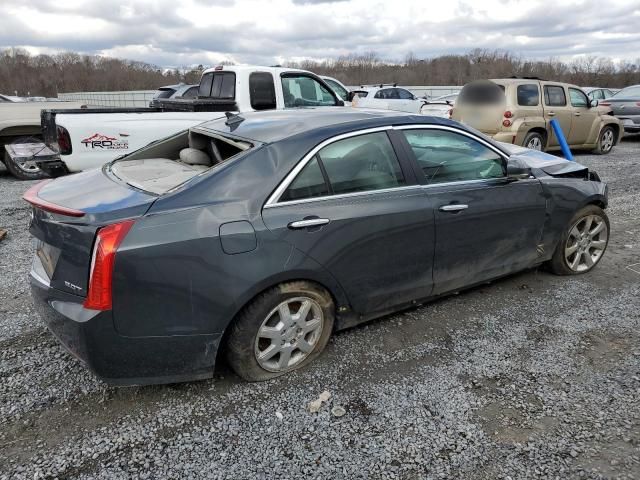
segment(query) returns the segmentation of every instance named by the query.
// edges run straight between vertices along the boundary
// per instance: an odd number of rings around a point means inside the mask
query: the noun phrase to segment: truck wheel
[[[536,132],[529,132],[525,137],[523,144],[524,147],[531,149],[540,151],[544,151],[544,137],[540,133]]]
[[[21,180],[36,180],[46,178],[49,176],[39,168],[34,161],[30,160],[22,161],[13,161],[5,150],[4,159],[4,163],[11,174],[15,177]],[[10,144],[31,143],[41,142],[42,141],[34,137],[20,137],[13,140]]]
[[[593,152],[600,155],[607,154],[612,150],[615,143],[615,133],[613,128],[609,126],[602,128],[599,136],[597,146]]]
[[[317,285],[302,281],[295,281],[278,285],[255,298],[238,316],[230,328],[226,350],[227,362],[238,375],[248,381],[261,381],[276,377],[305,366],[316,358],[322,351],[326,345],[332,332],[334,320],[334,303],[329,293]]]

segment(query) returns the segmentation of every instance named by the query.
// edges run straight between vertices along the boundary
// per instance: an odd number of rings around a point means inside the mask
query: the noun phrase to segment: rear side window
[[[199,97],[207,97],[219,99],[235,99],[235,73],[231,72],[212,72],[206,74],[202,77],[198,94]]]
[[[570,87],[569,92],[571,105],[575,107],[581,107],[585,108],[588,107],[589,103],[587,96],[581,91]]]
[[[545,104],[548,106],[565,106],[567,105],[565,92],[563,87],[559,86],[546,85],[544,88]]]
[[[506,102],[504,91],[504,86],[495,83],[490,81],[475,81],[464,86],[457,99],[457,102],[461,104],[476,105],[494,105]]]
[[[539,90],[537,84],[526,84],[522,85],[517,85],[517,99],[518,105],[523,106],[535,106],[539,105]]]
[[[289,186],[280,199],[282,201],[294,200],[336,194],[341,194],[390,188],[401,186],[406,183],[397,158],[386,132],[377,132],[349,138],[335,142],[321,149],[318,153],[305,167]]]
[[[195,98],[197,95],[199,88],[197,85],[186,90],[181,97],[184,98]]]
[[[165,98],[169,98],[174,94],[176,90],[174,89],[166,88],[168,89],[160,89],[156,94],[155,98],[161,99]]]
[[[418,163],[429,183],[442,183],[499,178],[505,175],[503,159],[499,154],[477,141],[465,135],[443,130],[416,129],[403,131],[406,138],[414,153]]]
[[[250,74],[249,83],[251,107],[255,110],[276,109],[276,99],[274,82],[273,77],[269,72],[255,72]]]
[[[289,186],[280,199],[282,201],[289,201],[329,195],[329,189],[326,181],[318,162],[317,157],[313,157],[315,158],[307,164]]]

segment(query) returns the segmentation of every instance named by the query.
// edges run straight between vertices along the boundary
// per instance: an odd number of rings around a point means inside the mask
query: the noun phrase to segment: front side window
[[[445,130],[427,129],[403,130],[403,132],[429,184],[500,178],[505,176],[504,159],[496,152],[468,136]]]
[[[537,84],[524,84],[522,85],[518,85],[517,90],[517,99],[518,105],[523,106],[537,106],[539,103],[539,92]]]
[[[565,92],[563,87],[559,86],[546,85],[544,88],[545,105],[550,106],[565,106],[567,105]]]
[[[589,103],[587,96],[581,91],[573,88],[569,88],[569,93],[570,97],[571,105],[575,107],[581,107],[585,108],[588,107]]]
[[[317,106],[332,106],[337,104],[335,97],[328,89],[314,78],[308,75],[292,74],[286,74],[282,76],[282,84],[285,107],[291,108],[294,107]]]
[[[356,136],[337,141],[321,149],[291,183],[281,197],[280,202],[321,196],[342,194],[398,187],[406,183],[394,150],[385,131]]]
[[[198,86],[193,86],[195,87],[191,87],[184,92],[181,97],[184,98],[195,98],[197,95],[199,88]]]
[[[249,86],[251,107],[255,110],[276,109],[276,99],[274,82],[273,77],[269,72],[252,72],[249,77]]]
[[[396,88],[397,93],[399,98],[405,100],[413,100],[414,98],[413,94],[412,93],[404,89]]]

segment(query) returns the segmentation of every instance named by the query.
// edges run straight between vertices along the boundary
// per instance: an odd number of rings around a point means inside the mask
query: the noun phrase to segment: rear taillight
[[[503,119],[502,125],[505,127],[509,127],[513,124],[512,123],[510,120],[506,119],[504,121]]]
[[[70,136],[67,130],[63,127],[57,125],[57,142],[59,149],[59,153],[64,155],[68,155],[72,153],[72,148]]]
[[[512,118],[513,115],[511,111],[505,111],[504,113],[504,117],[508,119],[511,118]]]
[[[603,101],[598,103],[598,106],[609,106],[612,104],[609,102],[605,102]]]
[[[636,105],[639,106],[640,106],[640,102],[636,102]]]
[[[135,220],[128,220],[123,222],[106,226],[99,229],[96,236],[91,263],[89,284],[87,296],[84,303],[84,308],[95,310],[110,310],[112,307],[112,286],[113,270],[116,252],[121,243],[133,225]]]
[[[54,179],[48,179],[50,180],[45,180],[35,185],[25,192],[22,198],[27,202],[38,208],[49,212],[72,217],[82,217],[86,214],[83,211],[65,207],[50,202],[43,199],[38,196],[39,191],[47,184]]]

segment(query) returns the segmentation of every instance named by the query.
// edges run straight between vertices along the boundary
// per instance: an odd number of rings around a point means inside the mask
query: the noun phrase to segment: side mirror
[[[591,108],[596,107],[599,105],[599,101],[596,99],[592,99],[590,102],[590,106]]]
[[[507,162],[506,173],[507,171],[507,179],[515,181],[529,178],[531,175],[531,169],[523,164],[522,162],[516,159],[509,159]]]
[[[347,97],[347,101],[352,102],[355,95],[355,92],[353,91],[349,91]]]

